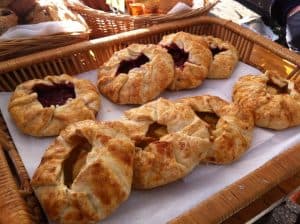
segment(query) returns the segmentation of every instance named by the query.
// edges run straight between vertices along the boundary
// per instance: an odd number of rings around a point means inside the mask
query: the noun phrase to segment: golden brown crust
[[[99,69],[98,82],[98,88],[100,92],[109,98],[112,102],[120,104],[142,104],[156,98],[162,91],[166,89],[173,79],[174,76],[173,61],[170,55],[162,48],[160,46],[152,45],[133,44],[126,48],[114,53],[110,59]],[[150,61],[137,68],[132,69],[127,73],[116,74],[121,62],[135,59],[142,54],[146,56]]]
[[[146,104],[138,108],[132,109],[125,112],[126,119],[123,120],[127,126],[131,126],[130,130],[137,130],[134,132],[129,131],[128,135],[135,140],[136,150],[134,161],[134,167],[133,188],[144,189],[152,188],[166,184],[182,178],[190,172],[205,156],[210,147],[208,130],[206,124],[198,118],[190,108],[183,104],[179,103],[174,103],[165,99],[160,99]],[[154,138],[149,135],[150,126],[156,123],[166,128],[166,133],[160,137]],[[139,143],[150,141],[143,146]]]
[[[60,76],[48,76],[43,79],[34,79],[23,83],[18,86],[17,87],[11,97],[8,107],[11,116],[20,130],[26,134],[37,136],[49,136],[58,135],[61,130],[71,123],[82,120],[90,119],[94,120],[100,107],[100,97],[95,86],[88,80],[77,79],[65,74]],[[34,86],[41,84],[52,86],[51,85],[73,83],[76,97],[72,99],[69,98],[65,104],[60,106],[51,105],[50,107],[45,107],[39,102],[37,93],[33,91]]]
[[[14,12],[7,8],[1,8],[0,6],[0,35],[5,32],[11,27],[16,26],[18,22],[18,18]]]
[[[188,105],[201,117],[200,113],[209,114],[214,114],[217,116],[216,123],[210,126],[210,139],[212,143],[212,149],[208,152],[207,156],[203,162],[207,162],[221,164],[231,163],[241,157],[250,146],[251,142],[254,125],[253,117],[251,112],[244,109],[233,103],[229,103],[218,97],[214,96],[205,95],[203,96],[199,96],[181,99],[179,101]]]
[[[183,67],[179,67],[175,65],[175,74],[173,82],[169,85],[168,89],[173,90],[191,89],[200,86],[203,82],[203,81],[207,76],[209,67],[212,61],[212,55],[209,49],[207,44],[203,41],[194,41],[194,40],[191,34],[183,32],[176,33],[164,36],[160,43],[164,47],[169,47],[173,44],[176,44],[179,48],[184,50],[184,52],[188,53],[188,60],[184,63]]]
[[[131,189],[133,160],[134,154],[134,146],[132,141],[120,132],[103,123],[90,120],[75,123],[69,126],[64,130],[61,133],[46,151],[39,166],[35,172],[31,183],[40,202],[50,219],[59,223],[94,223],[104,218],[113,212],[122,202],[128,198]],[[66,172],[66,162],[74,151],[79,150],[80,144],[78,139],[86,139],[91,146],[85,160],[72,182],[68,186],[65,182],[67,177],[74,174]]]
[[[213,59],[211,64],[209,70],[207,78],[214,79],[224,79],[229,78],[232,74],[234,69],[238,62],[239,58],[238,50],[232,44],[228,42],[212,36],[198,36],[194,35],[194,38],[199,41],[202,40],[206,41],[208,43],[209,47],[213,54]]]
[[[38,23],[50,21],[64,21],[68,20],[77,21],[81,21],[81,19],[65,6],[65,4],[63,0],[56,1],[50,0],[38,0],[40,1],[36,1],[36,3],[32,10],[29,13],[26,18],[27,23],[35,24]]]
[[[300,76],[298,76],[293,80],[287,80],[274,73],[267,73],[260,75],[248,75],[241,77],[234,87],[233,92],[233,100],[237,103],[252,110],[254,115],[255,123],[258,126],[278,130],[280,130],[294,126],[300,125],[300,116],[299,112],[300,108],[300,90],[296,87],[300,85]]]

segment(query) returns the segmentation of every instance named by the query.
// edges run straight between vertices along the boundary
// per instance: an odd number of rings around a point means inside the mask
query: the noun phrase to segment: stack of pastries
[[[28,81],[18,86],[9,101],[9,111],[16,124],[22,132],[35,136],[58,136],[46,151],[34,175],[31,183],[41,204],[50,219],[58,223],[94,223],[108,216],[123,202],[129,197],[131,189],[149,189],[167,184],[182,178],[188,174],[201,163],[228,164],[238,159],[249,149],[252,139],[254,125],[275,129],[283,129],[300,124],[300,116],[296,113],[300,106],[300,78],[285,79],[272,72],[260,75],[243,76],[234,87],[233,102],[227,102],[219,97],[207,95],[184,98],[173,101],[162,98],[151,101],[166,89],[174,91],[199,87],[206,78],[229,78],[238,60],[238,52],[234,46],[217,38],[209,36],[199,36],[180,32],[164,36],[158,45],[133,44],[124,49],[114,53],[109,60],[100,67],[97,84],[98,90],[112,101],[119,104],[142,104],[141,106],[125,111],[121,119],[116,121],[96,121],[96,115],[100,108],[100,94],[91,82],[77,79],[67,75],[46,77],[42,80],[37,79]]]

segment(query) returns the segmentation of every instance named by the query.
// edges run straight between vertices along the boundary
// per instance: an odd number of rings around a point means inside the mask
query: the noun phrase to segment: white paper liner
[[[20,38],[31,38],[56,34],[63,33],[81,32],[85,32],[86,31],[86,27],[82,24],[76,21],[51,21],[47,22],[44,22],[36,24],[17,25],[17,26],[12,27],[0,36],[0,41],[4,41],[17,39]]]
[[[164,223],[193,207],[197,204],[234,182],[245,176],[290,147],[300,142],[300,126],[283,131],[272,131],[260,128],[256,128],[254,132],[254,139],[250,150],[238,161],[233,164],[225,166],[209,165],[202,165],[198,167],[189,175],[183,179],[171,184],[151,190],[143,191],[133,191],[128,200],[124,203],[109,217],[101,222],[104,224],[114,224],[119,223],[142,224]],[[20,133],[10,118],[7,109],[7,105],[10,93],[0,93],[0,108],[20,155],[29,174],[31,176],[38,165],[45,150],[53,138],[45,138],[41,139],[28,136]],[[248,74],[260,74],[258,70],[250,66],[240,62],[234,72],[231,78],[226,80],[206,80],[203,86],[193,90],[174,92],[165,92],[162,96],[170,99],[205,94],[211,94],[219,96],[227,100],[231,101],[231,95],[232,87],[239,77]],[[114,120],[119,119],[123,111],[131,107],[129,106],[121,106],[113,104],[102,96],[102,107],[98,118],[104,120]],[[78,77],[88,79],[95,83],[96,79],[96,70],[79,75]],[[240,186],[241,191],[247,188],[247,186]]]

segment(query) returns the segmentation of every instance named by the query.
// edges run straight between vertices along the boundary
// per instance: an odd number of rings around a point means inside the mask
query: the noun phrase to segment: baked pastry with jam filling
[[[168,53],[172,56],[174,63],[174,67],[175,73],[174,78],[168,89],[172,90],[176,90],[189,89],[197,87],[201,85],[208,74],[209,67],[212,61],[212,55],[205,41],[196,41],[193,39],[191,34],[183,32],[180,32],[172,34],[162,37],[164,38],[160,41],[160,45],[167,49]]]
[[[274,72],[266,72],[265,74],[257,75],[248,75],[241,77],[235,85],[233,91],[233,100],[242,107],[248,108],[253,112],[256,126],[267,128],[276,130],[280,130],[300,125],[300,116],[299,112],[300,108],[300,76],[298,75],[291,79],[287,79]]]
[[[180,99],[179,102],[185,103],[192,108],[199,118],[207,123],[210,135],[210,140],[212,144],[212,148],[207,154],[206,158],[201,162],[206,162],[218,164],[225,164],[230,163],[238,159],[249,149],[252,139],[254,124],[252,112],[233,103],[229,103],[219,97],[207,95],[202,96],[198,96]]]
[[[85,120],[70,125],[65,129],[59,135],[46,151],[32,179],[31,184],[42,206],[50,219],[56,223],[70,223],[74,224],[91,223],[95,223],[111,214],[119,205],[127,199],[130,193],[132,180],[133,170],[134,144],[129,138],[120,132],[108,126],[103,122],[98,122],[90,120]]]
[[[127,133],[135,142],[136,150],[134,160],[134,166],[133,187],[139,189],[148,189],[164,185],[182,178],[192,171],[206,155],[211,146],[209,139],[209,134],[207,124],[198,118],[191,108],[181,103],[174,103],[161,97],[160,99],[148,103],[140,107],[129,110],[125,112],[125,119],[122,121],[128,129]]]
[[[208,45],[213,57],[212,63],[210,64],[207,78],[212,79],[224,79],[229,78],[232,74],[234,69],[237,64],[239,59],[239,55],[238,51],[235,46],[230,43],[219,38],[218,38],[211,36],[206,36],[192,35],[192,39],[197,42],[204,42]]]
[[[228,78],[232,75],[233,71],[236,66],[238,62],[239,58],[238,50],[230,43],[221,39],[211,36],[200,36],[200,38],[203,38],[208,44],[213,56],[213,59],[211,65],[210,65],[208,74],[207,78],[212,79],[224,79]]]
[[[143,104],[159,96],[168,86],[172,82],[174,75],[174,69],[172,57],[168,54],[166,50],[156,45],[152,45],[132,44],[126,48],[114,53],[110,59],[99,69],[98,82],[98,87],[99,91],[113,102],[119,104]]]
[[[60,76],[48,76],[43,79],[35,79],[27,81],[17,86],[10,99],[8,109],[12,118],[17,126],[23,133],[34,136],[53,136],[58,135],[60,131],[66,127],[67,125],[78,121],[90,119],[94,120],[100,108],[100,97],[95,86],[90,81],[81,79],[77,79],[65,74]]]

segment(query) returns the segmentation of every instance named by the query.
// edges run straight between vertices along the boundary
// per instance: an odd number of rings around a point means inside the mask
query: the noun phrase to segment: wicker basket
[[[187,18],[199,16],[206,15],[213,6],[217,4],[218,0],[208,1],[210,0],[204,0],[204,7],[190,10],[178,13],[162,15],[143,15],[139,16],[123,15],[105,12],[100,10],[93,9],[80,3],[76,1],[71,3],[67,6],[73,11],[78,13],[83,16],[87,23],[89,27],[92,31],[90,37],[95,38],[102,37],[123,32],[127,31],[141,28],[145,28],[153,25],[172,21]]]
[[[11,40],[0,40],[0,61],[29,54],[35,52],[64,46],[90,39],[89,37],[90,30],[84,19],[75,12],[71,19],[81,24],[84,28],[82,31],[64,32],[46,35],[42,35],[33,37],[16,38]],[[31,24],[33,26],[37,26],[35,24]],[[39,24],[42,25],[42,23]]]
[[[0,61],[6,60],[12,58],[18,57],[43,50],[55,48],[84,41],[89,39],[89,31],[84,32],[62,33],[44,36],[40,36],[33,38],[22,38],[11,40],[4,41],[0,41]]]
[[[73,45],[38,53],[28,56],[0,63],[0,91],[13,91],[17,85],[27,80],[35,78],[41,78],[47,75],[58,75],[62,73],[77,74],[98,68],[102,64],[116,51],[121,49],[132,43],[158,43],[163,35],[181,30],[195,34],[212,35],[228,41],[237,47],[242,62],[249,64],[263,71],[268,70],[276,70],[287,76],[300,75],[300,56],[279,45],[268,40],[255,33],[229,21],[211,17],[204,17],[200,18],[193,18],[159,25],[151,28],[132,31],[113,36],[80,43]],[[284,152],[238,181],[230,185],[169,223],[175,224],[204,223],[219,223],[251,202],[284,180],[293,175],[300,172],[300,144],[299,146]],[[29,183],[29,179],[21,159],[9,136],[10,135],[0,112],[0,146],[0,174],[0,223],[44,223],[46,218],[42,214]],[[241,186],[248,186],[242,190],[241,190]]]

